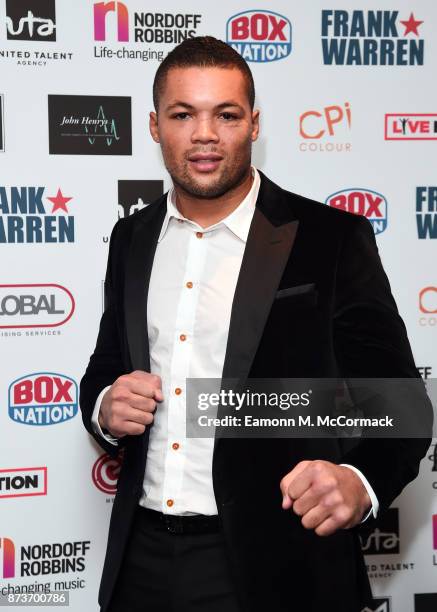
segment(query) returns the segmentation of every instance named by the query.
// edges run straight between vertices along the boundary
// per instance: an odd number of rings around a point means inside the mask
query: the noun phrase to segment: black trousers
[[[153,524],[147,520],[147,514],[139,507],[136,514],[122,565],[108,612],[241,612],[229,571],[222,533],[192,534],[176,534],[168,532],[164,526]]]

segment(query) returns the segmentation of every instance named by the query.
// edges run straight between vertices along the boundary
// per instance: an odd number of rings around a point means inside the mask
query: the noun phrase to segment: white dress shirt
[[[182,216],[177,208],[175,190],[170,189],[167,199],[167,211],[160,233],[153,262],[148,294],[147,317],[151,373],[161,376],[164,401],[158,403],[150,433],[141,505],[164,513],[181,515],[200,514],[209,515],[218,514],[212,481],[213,438],[186,438],[185,378],[208,378],[221,379],[228,336],[232,303],[247,238],[254,211],[260,184],[260,176],[256,169],[252,167],[253,181],[250,191],[239,205],[224,219],[206,228]],[[97,399],[92,420],[95,431],[114,444],[116,439],[102,433],[98,420],[101,399],[109,387],[105,387]],[[348,466],[360,477],[371,499],[374,517],[378,510],[378,501],[370,485],[361,472],[352,466]]]

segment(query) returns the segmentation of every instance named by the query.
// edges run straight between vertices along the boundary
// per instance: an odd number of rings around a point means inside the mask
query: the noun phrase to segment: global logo
[[[8,403],[9,417],[14,421],[20,424],[39,426],[53,425],[70,420],[75,417],[78,411],[78,387],[74,379],[62,374],[47,372],[38,372],[40,373],[29,374],[17,379],[10,384],[8,394]]]
[[[408,19],[399,19],[399,11],[381,10],[354,10],[350,11],[342,10],[322,10],[321,29],[323,63],[327,65],[400,66],[424,65],[424,40],[420,36],[419,29],[424,21],[416,19],[412,12]]]
[[[117,488],[117,483],[123,459],[122,452],[115,458],[111,458],[108,454],[104,454],[97,459],[93,466],[92,473],[92,479],[96,487],[101,491],[107,494],[115,495]]]
[[[292,27],[288,18],[275,12],[257,9],[239,13],[229,18],[226,27],[226,42],[238,52],[248,62],[268,62],[283,59],[292,53]]]
[[[0,285],[0,328],[14,328],[57,327],[65,324],[73,315],[75,308],[75,302],[73,296],[69,290],[58,284],[16,284],[12,285]]]
[[[74,216],[70,215],[67,205],[73,198],[65,196],[58,186],[56,194],[46,196],[44,186],[13,187],[0,186],[0,243],[14,243],[18,244],[29,243],[33,244],[56,243],[71,243],[75,241],[75,231]],[[51,210],[46,209],[51,206]]]
[[[365,216],[371,223],[375,234],[383,233],[387,226],[387,200],[382,194],[368,189],[360,188],[347,189],[333,193],[326,199],[325,203],[332,207],[347,211],[354,214]]]

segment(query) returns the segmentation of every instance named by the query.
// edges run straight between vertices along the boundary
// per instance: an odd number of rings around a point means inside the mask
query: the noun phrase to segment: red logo
[[[0,498],[4,498],[30,496],[38,496],[47,494],[47,467],[35,467],[31,468],[0,469]]]
[[[437,140],[437,113],[421,114],[385,114],[385,140]]]
[[[115,495],[117,488],[117,483],[122,463],[123,456],[121,452],[116,458],[112,458],[106,453],[99,457],[93,466],[92,473],[92,478],[95,485],[99,490],[107,494]]]

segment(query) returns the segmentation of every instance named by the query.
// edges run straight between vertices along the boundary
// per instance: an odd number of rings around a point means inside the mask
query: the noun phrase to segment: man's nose
[[[200,142],[204,143],[213,142],[218,142],[219,138],[213,122],[211,119],[203,118],[205,119],[198,119],[195,123],[194,129],[191,138],[193,142]]]

